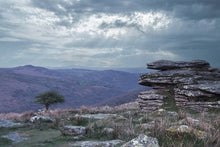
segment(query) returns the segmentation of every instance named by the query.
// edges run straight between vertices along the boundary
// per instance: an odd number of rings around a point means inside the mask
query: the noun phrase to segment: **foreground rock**
[[[74,147],[74,146],[87,147],[113,147],[121,143],[123,143],[123,141],[119,140],[112,140],[108,141],[80,141],[73,143],[69,144]]]
[[[159,147],[158,140],[156,138],[145,136],[147,135],[140,134],[138,137],[130,141],[122,146],[123,147]]]
[[[30,122],[34,123],[47,122],[51,122],[49,123],[56,121],[52,118],[43,116],[38,115],[40,116],[35,116],[30,118]]]
[[[155,110],[162,106],[166,105],[165,101],[173,101],[173,105],[174,104],[179,107],[184,107],[192,109],[198,111],[207,111],[211,109],[220,109],[220,70],[218,69],[211,68],[208,62],[201,60],[197,60],[189,62],[174,62],[166,60],[161,60],[148,64],[148,69],[155,69],[160,70],[156,72],[152,72],[145,74],[140,77],[139,84],[146,86],[151,86],[153,89],[149,91],[142,92],[139,94],[139,98],[138,102],[142,110],[148,110],[150,111]]]
[[[196,129],[193,128],[189,126],[185,125],[180,125],[178,126],[173,126],[166,130],[168,131],[168,132],[174,135],[179,134],[184,134],[188,133],[188,134],[192,133],[197,137],[200,139],[203,139],[207,137],[207,133],[203,131]]]
[[[21,124],[19,123],[15,123],[9,120],[1,119],[0,120],[0,127],[8,127],[21,126]]]
[[[85,127],[77,126],[64,126],[60,128],[61,133],[64,135],[78,136],[82,136],[86,134],[86,128]]]
[[[11,140],[15,143],[16,143],[30,139],[28,138],[20,137],[18,133],[16,132],[12,132],[12,133],[2,136],[4,138],[10,139]]]
[[[79,116],[83,118],[96,119],[102,119],[112,116],[116,116],[116,114],[107,114],[100,113],[96,114],[91,114],[77,115],[79,114],[75,115],[75,117],[79,117]]]

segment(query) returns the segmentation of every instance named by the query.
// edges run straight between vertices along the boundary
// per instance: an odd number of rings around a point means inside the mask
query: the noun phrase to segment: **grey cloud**
[[[73,4],[64,1],[56,0],[31,0],[30,8],[40,8],[46,11],[54,13],[60,20],[41,26],[36,22],[35,24],[15,23],[9,21],[10,17],[12,16],[19,20],[23,19],[23,13],[18,12],[11,9],[9,4],[4,4],[0,11],[0,38],[13,38],[22,40],[17,42],[10,41],[6,42],[1,42],[0,49],[1,57],[6,56],[12,56],[29,50],[33,47],[52,51],[60,53],[65,50],[70,51],[76,49],[88,49],[88,51],[97,51],[96,55],[66,55],[67,59],[55,57],[47,58],[51,54],[44,52],[41,53],[46,55],[40,59],[35,58],[40,55],[33,52],[26,53],[26,59],[20,58],[11,60],[10,65],[15,65],[16,61],[21,64],[29,61],[34,58],[36,60],[31,63],[50,66],[53,64],[59,65],[75,63],[77,59],[82,59],[83,67],[93,63],[95,67],[96,65],[120,66],[131,66],[138,67],[144,65],[148,62],[156,59],[163,58],[179,59],[189,60],[197,58],[208,60],[214,65],[220,67],[220,60],[218,55],[220,48],[219,44],[220,40],[220,0],[184,0],[180,1],[174,0],[92,0],[69,1]],[[84,32],[84,25],[78,33],[75,29],[72,33],[71,30],[86,24],[79,24],[80,20],[85,21],[93,15],[98,14],[104,14],[107,16],[115,15],[115,17],[121,16],[125,16],[131,19],[134,12],[161,12],[170,18],[172,21],[168,26],[158,30],[150,29],[145,29],[135,22],[131,23],[130,20],[123,21],[119,18],[114,21],[103,20],[98,27],[93,30],[94,35],[90,35],[90,30]],[[104,36],[110,29],[117,29],[121,30],[125,29],[126,33],[115,37]],[[110,53],[102,53],[101,49],[122,48],[123,50]],[[105,58],[107,63],[112,60],[112,65],[109,65],[103,61]],[[12,12],[7,15],[2,13],[7,10]],[[156,23],[162,20],[155,20]],[[21,32],[21,35],[15,35]],[[34,44],[40,44],[35,47]],[[71,22],[69,17],[73,19]],[[47,30],[49,27],[51,30]],[[48,31],[50,33],[44,33]],[[39,34],[33,34],[39,32]]]
[[[186,0],[182,1],[174,0],[131,0],[119,0],[121,1],[115,0],[85,0],[87,1],[82,0],[78,2],[74,1],[72,1],[74,5],[69,5],[69,4],[62,1],[55,0],[40,1],[36,0],[32,0],[34,5],[39,7],[41,8],[48,9],[57,13],[58,14],[64,14],[64,12],[58,9],[57,4],[61,4],[62,5],[70,12],[74,12],[80,15],[80,14],[85,13],[96,13],[100,12],[109,13],[128,13],[134,11],[164,11],[171,12],[175,15],[179,17],[183,17],[191,19],[203,19],[214,18],[218,17],[219,18],[220,13],[219,4],[220,6],[220,1],[218,0],[201,0],[197,1],[193,0]]]

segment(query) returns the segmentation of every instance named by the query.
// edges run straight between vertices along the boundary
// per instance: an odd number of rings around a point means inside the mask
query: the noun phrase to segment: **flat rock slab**
[[[19,126],[22,124],[20,123],[15,123],[9,120],[4,119],[0,119],[0,127],[10,127]]]
[[[193,89],[205,91],[211,93],[212,93],[220,95],[220,81],[207,81],[205,82],[200,84],[192,85],[187,85],[183,87],[186,89]]]
[[[85,147],[113,147],[117,145],[118,144],[123,143],[123,141],[121,140],[111,140],[109,141],[79,141],[69,144],[74,147],[76,146]]]
[[[189,68],[209,68],[210,66],[211,65],[207,62],[203,60],[194,60],[190,62],[179,61],[173,62],[175,61],[163,60],[159,60],[148,64],[147,65],[149,69],[166,70],[174,69]]]
[[[81,117],[86,118],[100,119],[103,119],[110,116],[116,116],[116,114],[106,114],[100,113],[98,114],[90,114],[80,115]]]
[[[21,142],[29,139],[29,138],[22,137],[21,138],[17,132],[14,132],[10,133],[1,137],[9,139],[11,140],[15,143]]]

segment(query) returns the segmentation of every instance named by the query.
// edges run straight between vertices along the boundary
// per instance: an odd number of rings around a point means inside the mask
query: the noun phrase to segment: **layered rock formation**
[[[138,101],[141,109],[146,110],[155,110],[162,106],[166,106],[166,104],[171,102],[175,105],[181,107],[186,107],[198,111],[206,111],[210,109],[220,109],[220,70],[218,69],[211,68],[209,63],[205,61],[201,60],[196,60],[189,62],[176,62],[165,60],[160,60],[155,62],[154,62],[147,65],[149,69],[154,69],[159,71],[147,73],[141,76],[139,80],[139,85],[149,86],[153,88],[151,91],[140,92]]]

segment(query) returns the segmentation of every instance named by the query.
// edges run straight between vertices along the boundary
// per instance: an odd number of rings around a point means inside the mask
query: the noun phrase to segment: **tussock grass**
[[[61,109],[51,110],[46,112],[42,111],[38,113],[28,112],[20,114],[13,113],[7,114],[0,114],[0,118],[4,118],[22,122],[28,122],[27,120],[34,115],[40,115],[52,117],[56,120],[54,124],[37,124],[20,128],[0,129],[0,136],[16,130],[24,136],[32,138],[33,139],[17,144],[21,146],[26,146],[32,144],[43,144],[47,146],[68,146],[68,143],[75,141],[72,136],[64,136],[59,132],[59,127],[66,125],[70,125],[85,126],[87,131],[85,137],[78,140],[105,140],[120,139],[124,141],[129,141],[141,134],[145,134],[152,137],[156,137],[158,140],[161,147],[174,147],[178,146],[183,147],[196,147],[209,146],[216,147],[220,146],[220,112],[212,112],[196,113],[188,110],[180,109],[175,109],[178,114],[177,116],[172,115],[168,115],[167,111],[162,113],[158,111],[152,112],[141,112],[135,103],[131,103],[115,107],[98,107],[90,108],[84,106],[78,109]],[[181,125],[186,125],[198,131],[197,133],[201,132],[205,132],[206,136],[201,139],[192,132],[188,133],[171,133],[166,130],[172,126]],[[118,114],[115,116],[111,116],[100,120],[96,119],[82,118],[81,114],[95,114],[97,113],[109,113]],[[111,128],[115,130],[109,134],[104,133],[104,128]],[[145,123],[152,125],[151,130],[140,126]],[[3,144],[7,145],[12,144],[3,138]],[[38,139],[37,135],[41,136]]]

